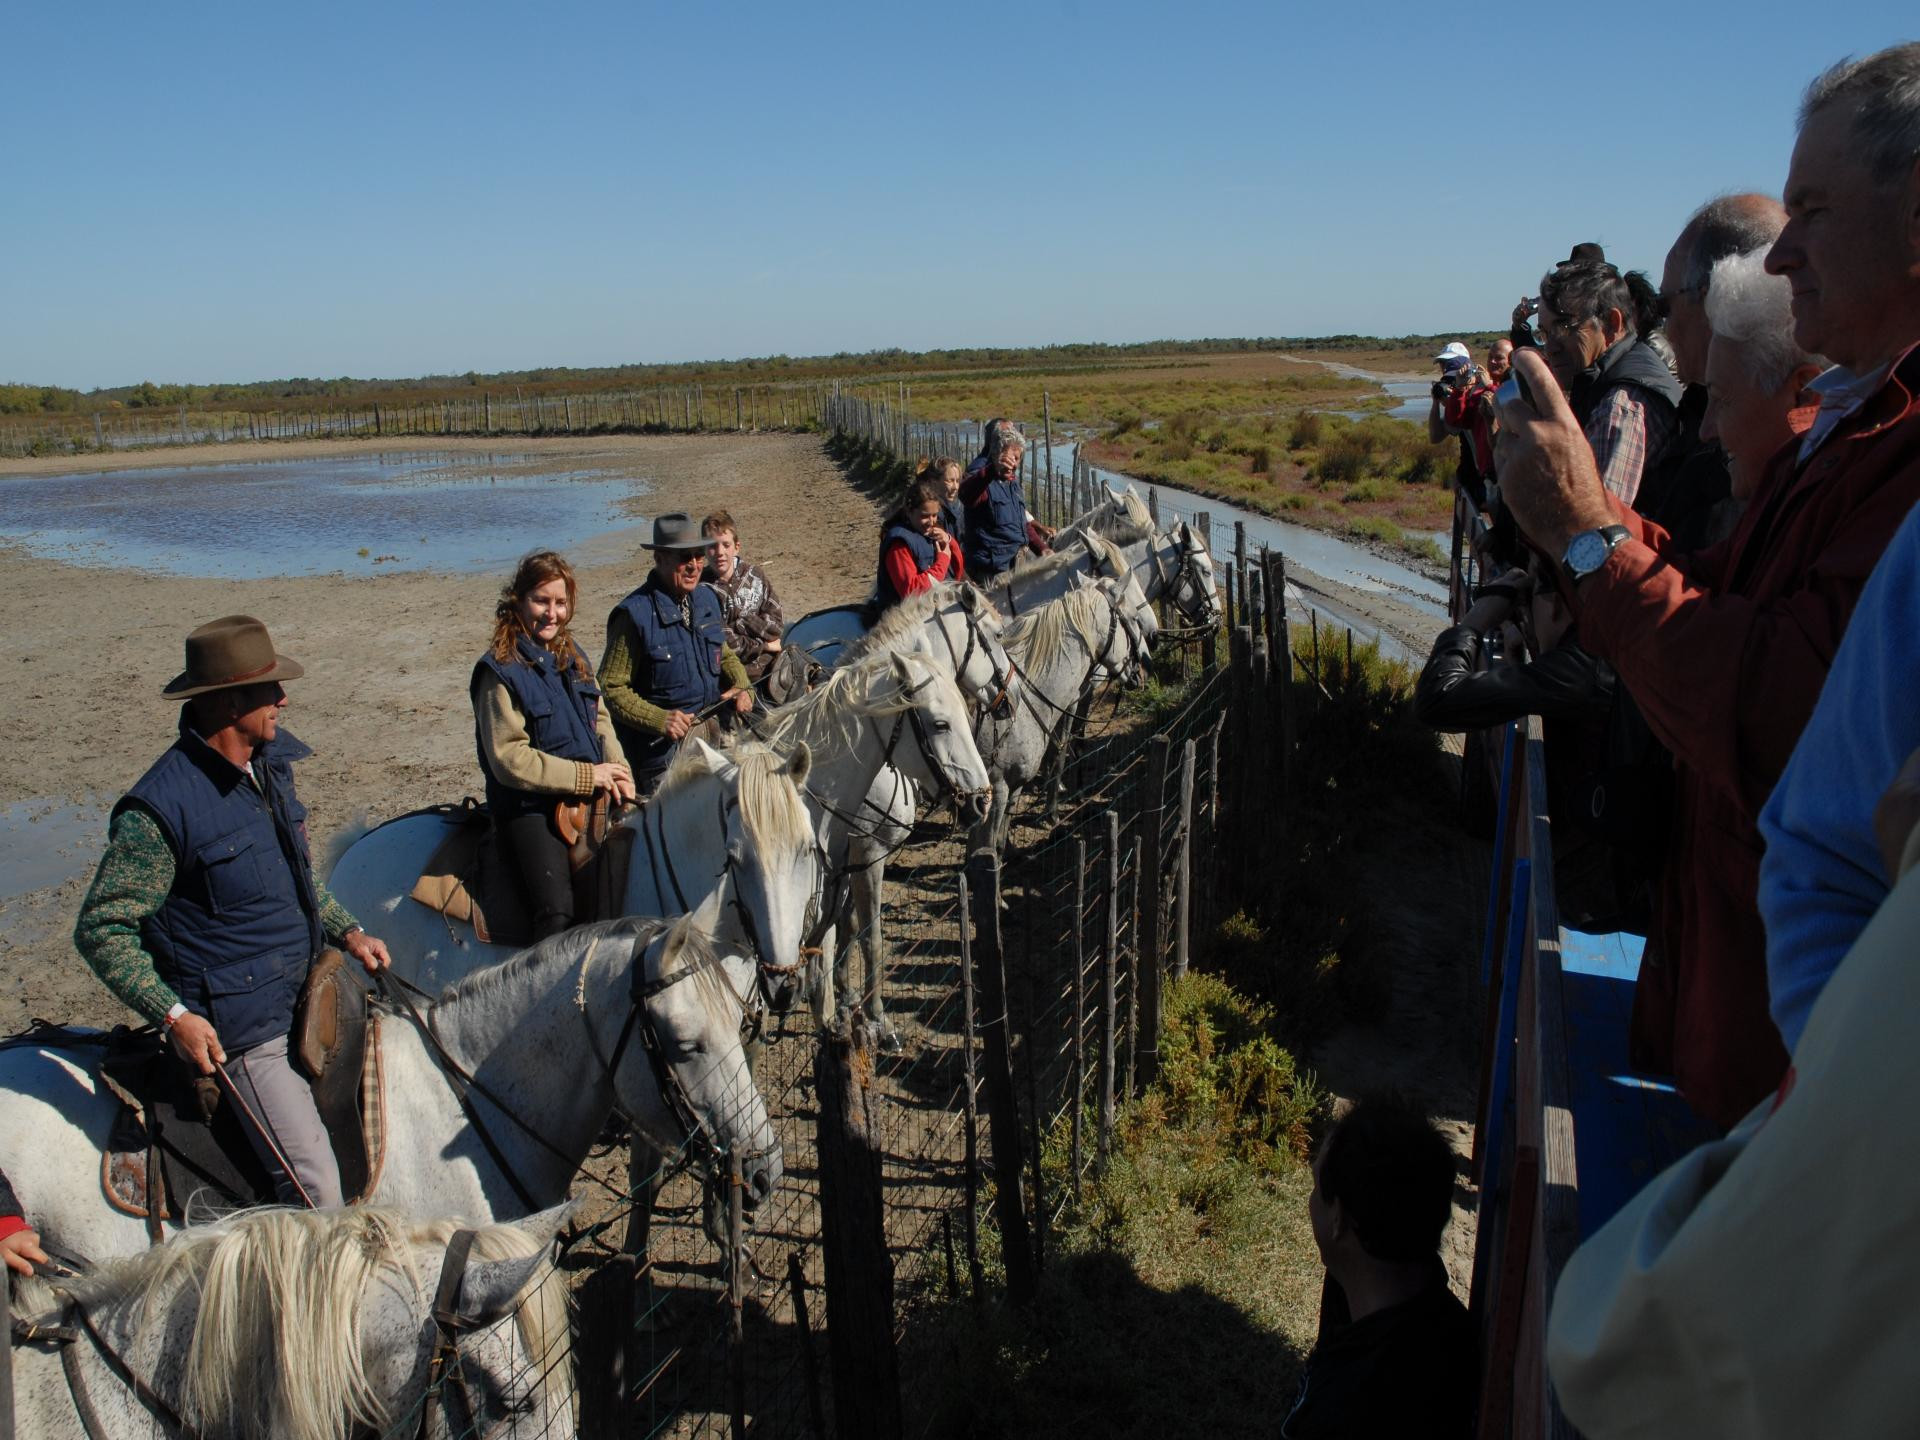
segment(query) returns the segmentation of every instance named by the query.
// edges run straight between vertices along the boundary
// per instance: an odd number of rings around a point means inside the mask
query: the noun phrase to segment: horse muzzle
[[[991,809],[992,795],[990,790],[955,792],[954,801],[956,814],[966,825],[978,824],[986,819]]]

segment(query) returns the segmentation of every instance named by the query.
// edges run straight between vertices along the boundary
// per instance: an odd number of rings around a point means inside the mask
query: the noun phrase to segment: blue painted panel
[[[1590,1235],[1657,1174],[1690,1149],[1719,1133],[1692,1111],[1668,1080],[1633,1073],[1628,1064],[1628,1033],[1636,978],[1645,942],[1631,934],[1592,935],[1561,930],[1564,1006],[1572,1095],[1581,1238]]]

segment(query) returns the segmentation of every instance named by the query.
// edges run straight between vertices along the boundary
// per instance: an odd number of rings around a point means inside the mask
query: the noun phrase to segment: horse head
[[[890,762],[929,793],[951,795],[958,812],[970,823],[978,819],[991,792],[991,779],[974,737],[970,714],[957,686],[944,670],[921,655],[910,653],[896,653],[890,658],[897,693],[884,703],[898,710],[912,730],[913,746],[893,745]]]

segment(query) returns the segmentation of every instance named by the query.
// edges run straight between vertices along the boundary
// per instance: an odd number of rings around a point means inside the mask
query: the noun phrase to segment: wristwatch
[[[1613,549],[1631,536],[1627,527],[1615,524],[1577,534],[1568,545],[1561,562],[1572,582],[1576,583],[1600,569],[1605,564]]]

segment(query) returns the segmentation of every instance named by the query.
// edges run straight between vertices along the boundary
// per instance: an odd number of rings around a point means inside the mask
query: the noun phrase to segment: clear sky
[[[0,380],[75,385],[450,372],[958,345],[1494,328],[1575,240],[1599,239],[1612,258],[1655,272],[1686,213],[1715,192],[1781,185],[1803,84],[1830,61],[1920,36],[1913,0],[1574,6],[1218,3],[732,4],[193,4],[23,7],[10,15],[0,216]]]

